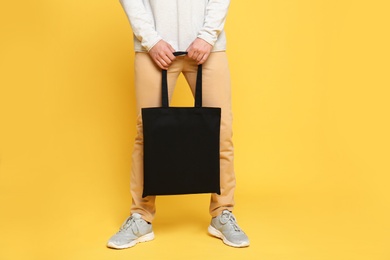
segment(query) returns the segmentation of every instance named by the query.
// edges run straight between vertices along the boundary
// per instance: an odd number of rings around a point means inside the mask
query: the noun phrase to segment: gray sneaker
[[[147,222],[141,218],[141,215],[137,213],[133,213],[130,217],[128,217],[121,227],[119,231],[114,235],[110,238],[106,246],[110,248],[121,249],[128,248],[133,246],[140,242],[144,242],[149,241],[154,239],[154,234],[152,230],[152,225]]]
[[[241,229],[238,225],[234,216],[230,211],[224,210],[219,216],[212,218],[210,226],[208,227],[208,231],[211,235],[222,239],[224,243],[230,246],[235,247],[245,247],[249,246],[249,240],[247,236]]]

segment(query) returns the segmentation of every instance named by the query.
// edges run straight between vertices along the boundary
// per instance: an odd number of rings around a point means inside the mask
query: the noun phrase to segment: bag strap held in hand
[[[202,66],[201,63],[198,67],[196,83],[195,96],[195,107],[202,107]],[[168,91],[167,76],[167,70],[162,70],[162,107],[169,107]],[[186,52],[174,52],[173,55],[176,56],[185,55],[188,53]]]

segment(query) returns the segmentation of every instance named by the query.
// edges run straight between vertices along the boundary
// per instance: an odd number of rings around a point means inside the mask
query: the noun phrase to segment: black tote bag
[[[142,112],[144,143],[144,178],[143,197],[151,195],[175,195],[182,194],[215,193],[220,194],[220,128],[221,108],[211,107],[202,107],[202,66],[198,65],[194,107],[169,107],[167,79],[167,70],[162,70],[162,107],[142,108]],[[175,56],[185,54],[184,52],[176,52]]]

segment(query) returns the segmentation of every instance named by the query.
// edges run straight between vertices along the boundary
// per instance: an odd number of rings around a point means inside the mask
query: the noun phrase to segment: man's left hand
[[[187,49],[188,54],[187,55],[194,60],[198,62],[198,65],[202,64],[206,61],[210,54],[213,47],[213,46],[204,40],[200,38],[196,38]]]

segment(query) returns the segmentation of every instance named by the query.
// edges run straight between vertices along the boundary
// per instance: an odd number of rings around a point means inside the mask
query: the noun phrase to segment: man
[[[131,216],[127,218],[117,233],[109,239],[107,246],[111,248],[121,249],[131,247],[138,243],[152,240],[154,236],[152,229],[152,223],[155,213],[155,196],[142,197],[143,185],[143,141],[141,107],[157,107],[161,105],[161,69],[168,70],[169,99],[172,96],[177,77],[183,73],[193,92],[195,87],[197,68],[198,64],[203,64],[203,106],[221,107],[220,166],[221,195],[212,194],[210,205],[211,223],[208,229],[210,234],[222,239],[225,244],[235,247],[244,247],[249,246],[249,240],[245,233],[240,229],[232,213],[234,202],[235,177],[233,163],[232,124],[230,75],[225,51],[226,47],[226,37],[223,29],[229,5],[230,0],[120,0],[131,24],[134,35],[135,61],[135,85],[138,117],[137,122],[137,132],[132,159],[131,186],[132,201]],[[187,51],[188,55],[176,57],[171,53],[177,51]]]

